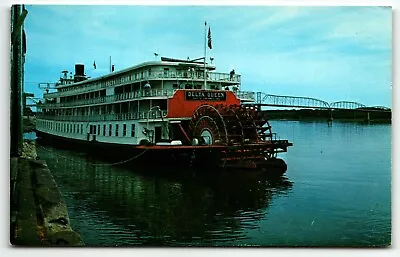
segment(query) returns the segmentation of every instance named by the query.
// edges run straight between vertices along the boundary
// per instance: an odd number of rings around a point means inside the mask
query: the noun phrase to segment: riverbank
[[[54,179],[45,161],[37,159],[35,141],[24,141],[23,148],[21,156],[11,158],[10,163],[10,244],[17,246],[83,246],[84,244],[80,235],[71,228],[69,220],[68,210]]]

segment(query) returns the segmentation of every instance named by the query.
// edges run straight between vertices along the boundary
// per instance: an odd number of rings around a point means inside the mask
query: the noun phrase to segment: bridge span
[[[276,95],[268,94],[261,92],[257,92],[255,101],[257,105],[262,106],[276,107],[295,108],[308,108],[312,109],[333,110],[350,110],[365,111],[369,112],[373,111],[386,112],[391,112],[391,109],[389,107],[381,106],[367,106],[363,104],[357,102],[351,101],[340,101],[329,103],[325,101],[319,99],[307,97],[292,96]]]

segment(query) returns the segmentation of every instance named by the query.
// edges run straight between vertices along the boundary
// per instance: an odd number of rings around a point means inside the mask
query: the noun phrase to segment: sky
[[[370,106],[392,106],[392,12],[391,8],[362,6],[324,6],[320,7],[300,6],[88,6],[66,5],[26,5],[28,15],[25,21],[25,29],[27,37],[27,51],[25,67],[25,91],[34,93],[36,97],[42,97],[42,92],[36,84],[40,82],[56,82],[62,70],[73,71],[75,63],[84,63],[87,75],[93,77],[105,74],[109,71],[109,57],[117,70],[155,59],[154,52],[162,56],[185,59],[204,56],[205,20],[211,28],[213,49],[207,51],[207,57],[212,56],[218,72],[228,72],[232,69],[242,76],[241,89],[245,91],[259,91],[269,94],[314,97],[328,102],[341,101],[354,101]],[[92,68],[95,60],[97,69]]]

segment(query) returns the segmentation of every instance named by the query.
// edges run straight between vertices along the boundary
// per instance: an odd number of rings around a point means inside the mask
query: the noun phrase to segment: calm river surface
[[[58,149],[46,146],[47,150],[37,147],[38,155],[46,161],[67,203],[72,227],[81,234],[87,246],[254,246],[357,246],[388,245],[391,241],[391,125],[368,125],[335,122],[330,126],[323,122],[270,121],[275,132],[283,139],[288,139],[295,144],[287,153],[279,155],[287,162],[288,170],[284,177],[275,180],[259,174],[207,174],[191,171],[151,170],[141,167],[94,166],[90,164],[96,161],[82,153]]]

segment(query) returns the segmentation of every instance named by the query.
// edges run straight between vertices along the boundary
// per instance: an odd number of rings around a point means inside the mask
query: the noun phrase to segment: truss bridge
[[[389,107],[381,106],[367,106],[361,103],[356,102],[352,101],[340,101],[329,103],[323,100],[307,97],[292,96],[276,95],[268,94],[261,92],[256,92],[256,104],[259,106],[280,107],[289,108],[308,108],[312,109],[335,110],[347,110],[368,111],[391,112],[391,109]]]

